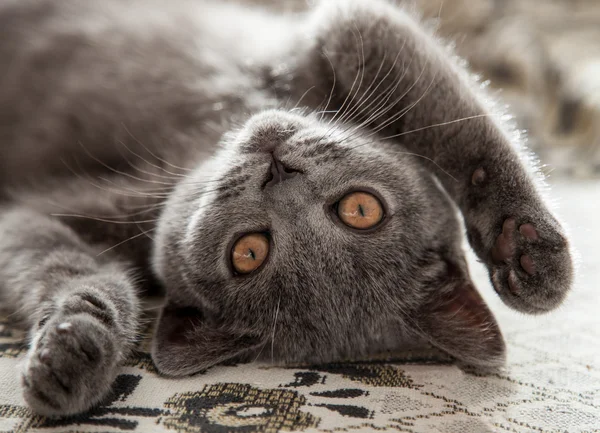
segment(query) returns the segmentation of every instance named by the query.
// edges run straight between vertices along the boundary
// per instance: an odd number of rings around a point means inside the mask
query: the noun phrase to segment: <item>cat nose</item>
[[[296,170],[291,169],[287,167],[279,160],[272,154],[272,159],[271,164],[269,170],[269,176],[264,186],[265,188],[269,188],[274,186],[284,181],[292,178],[296,176],[300,172]]]

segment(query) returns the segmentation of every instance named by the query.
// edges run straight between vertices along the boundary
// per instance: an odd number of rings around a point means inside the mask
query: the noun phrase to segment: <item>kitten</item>
[[[152,357],[159,371],[172,377],[192,374],[224,361],[324,362],[401,349],[406,342],[428,341],[465,363],[494,367],[503,364],[506,350],[497,323],[470,280],[461,246],[461,228],[455,209],[462,211],[470,245],[488,268],[493,286],[507,306],[534,315],[558,307],[571,287],[573,271],[567,239],[511,145],[513,141],[448,52],[402,8],[377,0],[325,2],[305,15],[283,17],[220,2],[178,0],[173,2],[108,0],[104,2],[13,0],[0,4],[0,58],[0,180],[3,192],[0,216],[0,292],[3,306],[31,328],[31,345],[21,374],[25,400],[38,414],[65,415],[85,411],[107,395],[120,363],[132,348],[140,323],[140,296],[154,286],[166,288],[166,300],[155,332]]]

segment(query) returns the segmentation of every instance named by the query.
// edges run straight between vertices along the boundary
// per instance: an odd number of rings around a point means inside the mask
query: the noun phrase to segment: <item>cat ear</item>
[[[242,357],[260,346],[258,338],[233,332],[227,329],[218,327],[209,323],[199,309],[192,307],[183,307],[171,302],[167,302],[160,315],[152,344],[152,358],[158,370],[162,373],[169,376],[184,376],[199,372],[219,363]]]
[[[417,322],[420,329],[431,343],[463,362],[474,366],[495,368],[503,365],[505,361],[505,343],[495,318],[468,277],[453,280],[442,290],[433,292],[430,300],[422,306]]]

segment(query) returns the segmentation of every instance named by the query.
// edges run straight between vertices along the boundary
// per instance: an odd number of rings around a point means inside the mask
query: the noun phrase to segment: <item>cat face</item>
[[[457,264],[449,264],[444,255],[460,257],[458,224],[454,212],[444,195],[411,156],[387,149],[375,139],[346,125],[319,121],[318,116],[269,111],[252,117],[242,129],[225,137],[222,150],[178,187],[160,220],[154,267],[168,288],[168,300],[157,334],[154,357],[161,370],[173,374],[190,373],[233,357],[266,357],[285,362],[315,362],[366,355],[375,351],[398,349],[399,342],[429,326],[433,309],[423,318],[423,306],[431,303],[431,295]]]

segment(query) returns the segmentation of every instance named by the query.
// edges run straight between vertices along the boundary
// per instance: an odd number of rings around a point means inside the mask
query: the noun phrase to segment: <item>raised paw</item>
[[[489,270],[494,288],[508,305],[520,311],[534,314],[546,312],[556,307],[563,301],[571,286],[573,275],[572,263],[566,239],[549,224],[539,230],[535,224],[523,219],[520,223],[516,218],[507,218],[503,223],[501,232],[498,236],[490,252]]]
[[[83,296],[75,295],[65,302],[61,309],[42,322],[40,328],[35,336],[25,364],[22,379],[25,400],[36,413],[52,416],[72,415],[87,410],[102,399],[109,392],[116,374],[117,366],[120,357],[119,344],[110,325],[111,314],[100,301],[95,302]]]

